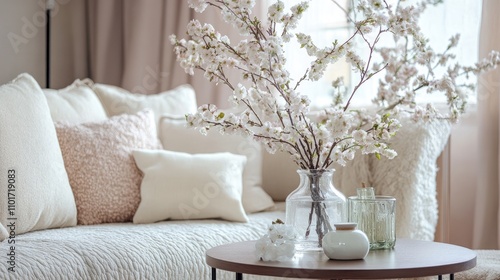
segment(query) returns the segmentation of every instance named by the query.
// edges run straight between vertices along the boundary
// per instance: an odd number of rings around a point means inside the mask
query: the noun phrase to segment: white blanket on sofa
[[[211,247],[232,242],[257,239],[263,235],[273,220],[284,217],[284,211],[250,214],[250,223],[236,223],[218,220],[174,221],[138,225],[130,223],[81,226],[32,232],[17,236],[15,240],[15,272],[8,272],[7,255],[10,245],[5,241],[0,244],[0,279],[156,279],[189,280],[210,279],[210,268],[205,262],[205,251]],[[218,279],[234,279],[234,273],[218,271]],[[268,279],[270,278],[249,276],[244,279]]]

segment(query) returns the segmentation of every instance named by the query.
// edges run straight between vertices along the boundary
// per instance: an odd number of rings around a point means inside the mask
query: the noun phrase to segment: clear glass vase
[[[287,196],[286,203],[286,219],[285,224],[293,227],[297,233],[297,237],[295,242],[297,251],[305,251],[322,250],[322,238],[328,232],[334,230],[334,224],[337,223],[347,222],[347,205],[345,196],[333,186],[332,181],[333,169],[319,169],[315,170],[298,170],[300,181],[299,187]]]

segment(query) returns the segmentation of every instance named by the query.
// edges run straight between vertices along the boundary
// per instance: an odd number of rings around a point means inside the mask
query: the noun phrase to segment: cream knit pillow
[[[0,186],[0,223],[6,227],[15,222],[15,233],[20,234],[30,231],[42,229],[71,226],[76,225],[76,210],[74,198],[69,183],[57,137],[46,100],[37,82],[28,74],[21,74],[11,82],[0,87],[0,175],[2,179]]]
[[[358,155],[344,167],[337,166],[334,175],[334,185],[347,196],[355,195],[357,187],[360,187],[363,182],[375,188],[377,194],[393,196],[396,198],[396,235],[400,238],[408,238],[426,240],[433,240],[438,218],[438,207],[436,197],[436,180],[437,168],[436,161],[446,144],[451,131],[451,125],[446,121],[434,121],[427,123],[416,123],[408,118],[401,118],[402,127],[391,141],[391,148],[397,151],[398,156],[391,160],[383,157],[379,160],[373,155]]]
[[[78,224],[93,224],[131,221],[140,201],[140,194],[139,190],[142,176],[136,166],[131,152],[135,149],[151,149],[162,148],[157,138],[152,111],[146,110],[133,115],[120,115],[101,122],[94,122],[78,124],[56,123],[56,128],[66,168],[74,194],[78,213]]]

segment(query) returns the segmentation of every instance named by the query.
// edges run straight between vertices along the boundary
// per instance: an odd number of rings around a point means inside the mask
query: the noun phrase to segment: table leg
[[[236,280],[243,280],[243,277],[242,273],[237,272],[236,275]]]
[[[211,272],[211,277],[212,275],[211,279],[213,280],[216,280],[217,277],[216,272],[216,268],[212,267]]]

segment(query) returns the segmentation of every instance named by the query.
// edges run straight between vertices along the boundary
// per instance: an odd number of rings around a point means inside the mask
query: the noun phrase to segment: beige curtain
[[[53,13],[52,82],[52,87],[59,88],[67,86],[76,78],[90,78],[97,82],[119,86],[134,92],[146,94],[154,94],[187,83],[192,84],[197,94],[198,104],[211,103],[223,108],[229,106],[227,100],[231,91],[223,84],[217,85],[206,80],[201,71],[196,71],[194,76],[187,75],[177,62],[169,38],[171,34],[186,38],[186,26],[191,19],[195,19],[212,24],[216,29],[233,40],[239,39],[238,35],[232,27],[222,21],[219,11],[215,9],[209,9],[201,15],[188,7],[188,0],[108,0],[104,1],[94,0],[57,0],[56,9]],[[231,80],[237,84],[239,78],[236,73],[228,73]],[[255,10],[256,14],[261,11],[261,2],[257,2]]]
[[[478,174],[479,178],[476,193],[475,213],[473,243],[474,248],[483,249],[500,249],[500,208],[499,201],[500,179],[499,175],[500,167],[500,139],[499,135],[500,131],[499,124],[500,112],[500,69],[487,73],[479,77],[478,94],[479,152],[479,166]],[[479,57],[484,57],[488,54],[490,50],[500,50],[500,19],[497,14],[500,9],[500,1],[496,0],[483,0],[483,11],[480,36]]]
[[[88,77],[88,60],[87,58],[88,50],[87,46],[85,10],[85,0],[57,0],[52,12],[51,37],[51,88],[58,89],[68,86],[77,78],[84,78]],[[44,49],[44,45],[40,45],[40,51]],[[35,0],[34,5],[39,4]]]
[[[139,0],[135,1],[113,0],[100,1],[96,0],[87,0],[86,5],[88,42],[89,46],[89,77],[96,82],[116,85],[137,93],[152,94],[160,92],[185,83],[192,84],[197,94],[197,100],[199,104],[212,103],[226,108],[230,90],[223,85],[216,85],[206,80],[201,72],[196,72],[194,76],[188,76],[176,61],[169,39],[170,34],[175,34],[179,37],[186,37],[186,26],[192,18],[215,25],[216,29],[232,37],[235,30],[223,22],[217,9],[209,9],[202,15],[189,8],[186,0]]]

